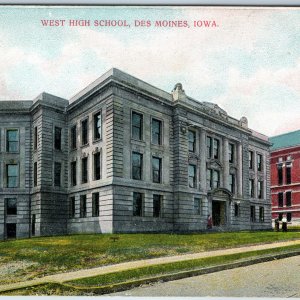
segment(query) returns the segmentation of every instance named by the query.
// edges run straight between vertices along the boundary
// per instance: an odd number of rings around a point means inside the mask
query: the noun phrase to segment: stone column
[[[201,129],[200,132],[200,182],[201,190],[205,191],[206,189],[206,135],[204,129]]]
[[[242,197],[243,193],[243,173],[242,175],[243,170],[243,166],[242,149],[242,143],[238,143],[237,148],[237,187],[238,197]]]
[[[227,189],[229,189],[229,145],[228,140],[229,139],[225,138],[223,140],[223,187]]]

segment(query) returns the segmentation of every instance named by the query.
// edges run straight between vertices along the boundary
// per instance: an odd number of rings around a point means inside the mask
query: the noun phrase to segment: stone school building
[[[269,188],[269,142],[267,137],[248,128],[247,120],[244,116],[239,120],[232,118],[216,104],[197,101],[187,96],[181,84],[177,84],[170,94],[117,69],[112,69],[69,100],[43,93],[32,101],[0,101],[0,239],[79,233],[164,232],[190,232],[206,230],[208,214],[212,216],[213,230],[258,230],[271,228],[271,206]]]

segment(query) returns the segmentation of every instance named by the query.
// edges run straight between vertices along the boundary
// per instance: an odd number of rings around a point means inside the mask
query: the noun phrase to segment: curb
[[[30,285],[26,287],[18,287],[0,291],[0,295],[7,292],[13,291],[40,286],[43,286],[49,284],[53,284],[59,287],[72,291],[76,290],[85,293],[100,295],[117,292],[128,290],[143,285],[152,283],[172,281],[190,277],[208,274],[221,271],[226,270],[242,267],[274,260],[286,258],[295,256],[300,255],[300,250],[271,255],[267,255],[230,263],[210,267],[191,270],[151,277],[140,279],[119,283],[104,286],[100,286],[82,287],[65,283],[51,282],[43,282]]]

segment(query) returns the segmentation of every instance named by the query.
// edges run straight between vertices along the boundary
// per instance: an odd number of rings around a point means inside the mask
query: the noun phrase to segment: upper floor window
[[[37,127],[38,126],[34,127],[34,150],[37,150],[38,140],[38,134]]]
[[[235,192],[235,174],[230,174],[229,177],[229,188],[231,193],[234,194]]]
[[[132,112],[132,138],[138,140],[142,140],[143,134],[143,115],[135,112]]]
[[[248,154],[248,163],[249,169],[253,169],[253,151],[249,151]]]
[[[142,216],[143,214],[143,195],[142,193],[134,192],[133,195],[133,216]]]
[[[6,200],[6,215],[17,215],[17,199],[15,198],[9,198],[4,200]]]
[[[142,169],[143,159],[143,155],[139,153],[133,152],[132,155],[132,179],[141,180],[142,180]]]
[[[191,165],[188,166],[188,183],[190,188],[195,188],[196,186],[196,167],[197,166],[189,164]]]
[[[153,197],[153,217],[157,217],[155,218],[161,217],[162,209],[162,195],[160,195],[154,194]]]
[[[102,116],[101,112],[99,112],[94,115],[94,140],[101,139],[102,137]]]
[[[19,150],[19,131],[16,129],[8,129],[6,133],[6,151],[9,152],[18,152]]]
[[[88,119],[86,119],[81,122],[81,135],[82,145],[87,145],[88,143]]]
[[[229,144],[229,161],[230,163],[234,163],[235,155],[235,148],[234,144],[230,143]]]
[[[292,164],[290,162],[286,162],[286,184],[291,184],[291,168]]]
[[[277,166],[278,180],[278,185],[282,185],[283,183],[283,169],[282,164],[278,164]]]
[[[94,154],[94,180],[100,180],[101,178],[101,154],[102,153],[98,152]]]
[[[17,164],[9,164],[7,165],[6,166],[7,187],[9,188],[13,188],[18,187],[19,179],[19,168]]]
[[[208,136],[206,140],[207,152],[207,158],[211,158],[212,156],[212,138]]]
[[[258,184],[257,187],[258,198],[261,199],[263,198],[263,181],[258,181],[257,184]]]
[[[213,142],[213,157],[214,159],[218,159],[219,157],[219,147],[220,143],[218,139],[214,139]]]
[[[83,158],[82,159],[82,183],[87,183],[88,181],[88,159],[89,158],[85,157]]]
[[[220,185],[220,174],[219,170],[209,169],[207,169],[207,187],[210,189],[218,188]]]
[[[188,141],[189,151],[191,152],[195,152],[196,150],[196,133],[194,131],[190,130],[188,132]]]
[[[152,143],[154,144],[161,145],[162,143],[162,123],[161,121],[156,119],[152,119]]]
[[[57,150],[61,150],[61,137],[62,129],[58,127],[55,127],[54,134],[54,148]]]
[[[152,157],[152,178],[154,183],[161,183],[161,177],[162,171],[161,173],[162,166],[162,162],[161,158],[156,157]]]
[[[292,204],[292,195],[291,191],[287,191],[286,194],[286,206],[291,206]]]
[[[252,199],[254,196],[254,179],[249,179],[249,195]]]
[[[54,165],[54,186],[60,187],[61,185],[61,163],[55,162]]]
[[[71,149],[76,149],[77,147],[77,127],[75,124],[73,127],[72,125],[71,132]]]
[[[257,154],[257,169],[258,171],[262,171],[262,165],[263,161],[262,156],[261,154]]]
[[[281,192],[279,193],[278,194],[278,207],[283,207],[283,193]]]

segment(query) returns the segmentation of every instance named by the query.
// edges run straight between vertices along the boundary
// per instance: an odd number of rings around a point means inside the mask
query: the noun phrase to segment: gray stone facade
[[[207,216],[212,215],[213,230],[258,230],[271,228],[271,207],[269,187],[269,143],[268,138],[248,128],[247,118],[236,120],[215,104],[197,101],[187,96],[179,83],[170,94],[116,69],[112,69],[68,101],[64,99],[44,93],[32,101],[0,101],[0,238],[40,236],[70,233],[81,233],[201,231],[207,229]]]

